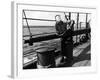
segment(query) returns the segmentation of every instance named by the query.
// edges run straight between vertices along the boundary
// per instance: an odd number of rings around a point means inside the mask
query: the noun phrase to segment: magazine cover
[[[71,73],[75,73],[92,72],[96,70],[95,57],[95,53],[94,55],[91,51],[91,42],[92,44],[91,33],[92,27],[96,26],[95,25],[96,17],[96,8],[80,7],[69,6],[49,5],[45,5],[24,3],[12,2],[12,44],[13,42],[12,49],[12,69],[11,73],[12,77],[20,77],[39,76],[53,75]]]

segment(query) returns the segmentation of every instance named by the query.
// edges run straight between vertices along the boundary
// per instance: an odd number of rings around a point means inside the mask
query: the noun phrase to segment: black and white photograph
[[[55,10],[41,10],[23,9],[22,12],[22,40],[23,46],[22,44],[23,52],[22,60],[23,66],[22,65],[23,70],[36,69],[42,69],[55,68],[59,68],[80,67],[84,67],[91,66],[91,17],[92,13],[88,12],[84,12],[78,11],[77,12],[73,11],[66,11],[68,10],[62,11],[58,9],[54,11]]]
[[[1,29],[0,50],[1,55],[0,59],[1,63],[0,70],[0,80],[13,80],[11,79],[20,80],[100,80],[100,57],[100,36],[99,38],[100,30],[100,14],[100,0],[1,0],[0,9],[1,7],[1,14],[0,18],[1,22]]]
[[[53,5],[39,4],[23,3],[19,2],[14,2],[12,5],[12,45],[11,64],[12,62],[11,73],[12,77],[16,78],[16,77],[20,78],[20,77],[24,78],[49,76],[64,75],[66,76],[67,74],[88,73],[95,72],[96,70],[96,64],[97,60],[96,56],[96,52],[94,49],[95,44],[93,41],[95,38],[94,32],[92,31],[96,31],[97,28],[95,28],[96,26],[96,8],[92,7],[83,6],[65,5]]]

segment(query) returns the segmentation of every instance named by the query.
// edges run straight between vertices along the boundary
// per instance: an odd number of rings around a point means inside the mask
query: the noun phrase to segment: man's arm
[[[58,32],[56,27],[57,27],[56,23],[54,27],[56,28],[54,28],[56,33],[57,36],[58,34]]]
[[[55,24],[55,29],[56,35],[61,36],[63,36],[63,34],[59,34],[59,31],[57,31],[56,26]]]
[[[74,20],[71,20],[70,26],[72,30],[74,30],[74,26],[75,22]]]

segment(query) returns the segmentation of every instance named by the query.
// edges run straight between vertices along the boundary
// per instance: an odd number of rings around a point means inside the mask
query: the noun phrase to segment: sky
[[[56,15],[61,15],[61,18],[64,22],[65,20],[64,13],[54,12],[48,12],[34,11],[25,11],[26,17],[29,18],[43,19],[46,19],[55,20],[55,14]],[[28,20],[29,25],[32,26],[54,26],[55,25],[55,21],[54,22],[50,21],[46,21],[32,20]],[[80,12],[79,17],[79,22],[85,22],[86,18],[86,14],[81,14]],[[71,19],[75,21],[76,24],[77,17],[77,13],[71,13]],[[88,22],[91,18],[91,14],[88,14]],[[23,21],[24,25],[26,25],[26,21],[24,19]],[[68,15],[68,13],[65,14]],[[24,14],[23,17],[25,17]]]

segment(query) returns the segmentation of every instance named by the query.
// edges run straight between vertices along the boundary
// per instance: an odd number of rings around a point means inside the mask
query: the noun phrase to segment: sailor
[[[57,15],[55,16],[56,24],[55,24],[56,34],[61,37],[61,55],[62,55],[62,58],[61,58],[61,63],[66,63],[66,60],[68,62],[68,61],[71,61],[72,58],[72,53],[73,53],[72,48],[73,46],[72,45],[70,46],[71,48],[70,47],[71,51],[68,50],[68,48],[65,47],[69,47],[69,46],[66,46],[68,43],[69,45],[72,44],[72,30],[73,28],[72,27],[74,23],[73,23],[73,21],[71,22],[71,20],[68,19],[68,17],[65,15],[66,22],[64,22],[61,20],[61,16],[60,15]],[[68,37],[67,35],[69,35]],[[67,44],[66,44],[67,43]],[[72,51],[72,52],[71,52]]]
[[[56,34],[61,37],[61,62],[59,63],[65,63],[66,56],[64,56],[64,49],[65,39],[63,35],[66,30],[67,30],[66,27],[65,25],[64,27],[64,23],[61,19],[61,16],[60,15],[56,15],[55,18],[56,22],[55,26]]]
[[[64,46],[64,50],[62,51],[66,52],[65,55],[67,58],[66,60],[69,63],[70,66],[73,60],[73,36],[72,35],[73,35],[74,25],[75,24],[75,21],[74,20],[70,20],[69,16],[65,15],[66,21],[65,23],[66,24],[65,26],[67,27],[67,29],[65,33],[65,37],[66,39],[65,40],[67,40],[65,41],[65,44],[64,44],[65,46]],[[67,34],[68,36],[66,36]],[[67,37],[67,38],[66,37]]]

